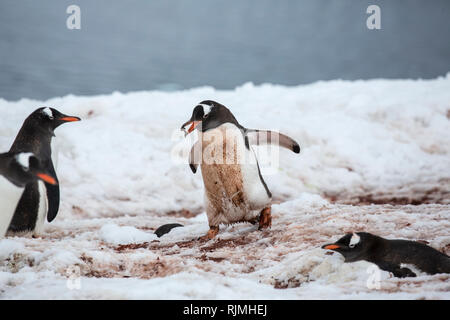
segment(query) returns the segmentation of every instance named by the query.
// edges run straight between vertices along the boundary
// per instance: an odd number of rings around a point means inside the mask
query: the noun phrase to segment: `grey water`
[[[434,78],[450,72],[450,1],[446,0],[370,0],[244,0],[240,1],[206,0],[123,0],[0,0],[0,97],[9,100],[24,98],[42,99],[69,94],[82,95],[106,94],[116,91],[126,92],[140,90],[175,90],[207,85],[222,89],[230,89],[247,82],[295,85],[330,79],[409,78]],[[381,8],[381,30],[369,30],[366,25],[366,9],[373,3]],[[67,7],[73,3],[81,8],[81,30],[70,30],[66,27]]]

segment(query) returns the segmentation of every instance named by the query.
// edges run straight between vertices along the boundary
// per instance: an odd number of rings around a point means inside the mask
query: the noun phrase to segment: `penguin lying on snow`
[[[186,131],[186,135],[198,128],[198,140],[191,149],[189,163],[191,169],[195,174],[200,163],[205,187],[205,205],[210,229],[205,237],[211,239],[219,233],[219,224],[229,224],[239,222],[248,222],[255,223],[259,221],[259,229],[271,227],[271,194],[261,174],[256,157],[251,147],[252,144],[276,143],[296,153],[300,153],[300,148],[297,142],[282,134],[270,131],[248,129],[240,125],[228,108],[214,101],[207,100],[202,102],[194,108],[191,119],[182,125],[181,129]],[[185,128],[189,125],[187,132]]]
[[[412,265],[424,272],[429,274],[446,273],[450,273],[450,257],[420,242],[404,240],[388,240],[372,234],[364,232],[347,234],[335,243],[322,246],[322,248],[338,252],[345,257],[345,262],[353,262],[363,260],[377,264],[380,269],[391,272],[397,277],[406,277],[411,276],[415,278],[416,274],[408,268],[401,265]]]
[[[51,142],[55,129],[62,124],[69,122],[80,121],[80,118],[65,115],[52,108],[44,107],[36,110],[26,119],[13,144],[10,151],[15,153],[22,152],[30,152],[35,154],[41,161],[44,169],[58,181],[52,159]],[[59,209],[60,197],[59,184],[53,185],[47,182],[38,181],[34,181],[27,184],[17,207],[9,229],[11,232],[33,231],[34,234],[39,234],[44,224],[45,216],[50,223],[55,218]]]
[[[56,185],[57,183],[56,178],[47,172],[41,165],[38,159],[31,153],[4,153],[0,155],[0,238],[4,237],[9,226],[19,201],[24,191],[25,185],[34,181],[41,180],[51,185]]]

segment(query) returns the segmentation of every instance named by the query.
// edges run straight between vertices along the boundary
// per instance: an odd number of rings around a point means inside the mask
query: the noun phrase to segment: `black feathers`
[[[160,237],[168,233],[174,228],[179,227],[183,227],[183,225],[176,223],[172,223],[174,224],[166,224],[159,227],[155,232],[155,234],[159,237]]]

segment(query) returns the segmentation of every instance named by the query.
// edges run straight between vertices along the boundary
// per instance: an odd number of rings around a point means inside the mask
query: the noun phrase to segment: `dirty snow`
[[[432,80],[408,80],[330,81],[295,87],[247,84],[230,91],[221,91],[207,87],[175,92],[139,92],[88,97],[67,96],[42,102],[24,99],[16,102],[0,101],[0,150],[7,151],[26,116],[40,106],[53,107],[66,114],[82,117],[82,122],[66,124],[57,129],[58,173],[61,186],[61,208],[56,220],[46,226],[42,237],[18,236],[0,240],[0,298],[5,299],[310,299],[450,299],[450,275],[421,275],[416,278],[398,279],[366,262],[344,263],[341,255],[320,249],[321,245],[335,241],[348,232],[366,231],[385,237],[426,241],[435,248],[450,255],[450,75]],[[203,205],[203,186],[200,173],[193,175],[186,163],[190,140],[184,138],[179,128],[190,117],[194,105],[208,98],[228,105],[242,125],[251,128],[276,129],[296,139],[302,147],[300,155],[280,149],[280,165],[274,173],[263,168],[263,175],[274,196],[272,229],[261,231],[249,223],[222,227],[218,238],[207,242],[196,240],[209,230]],[[159,239],[152,232],[165,223],[185,224]]]

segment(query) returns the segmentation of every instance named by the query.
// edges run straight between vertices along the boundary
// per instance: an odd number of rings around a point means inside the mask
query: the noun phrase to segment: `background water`
[[[125,1],[111,0],[1,0],[0,5],[0,97],[11,100],[23,97],[41,99],[68,94],[87,95],[123,91],[159,89],[170,90],[206,85],[228,90],[251,80],[256,84],[267,82],[288,85],[293,85],[331,79],[404,78],[432,78],[450,72],[450,0],[389,0],[385,1],[347,0],[254,0],[232,1],[204,0],[129,0]],[[71,3],[81,6],[81,30],[67,30],[66,25],[66,9]],[[381,30],[367,30],[366,25],[366,9],[371,3],[381,6]]]

